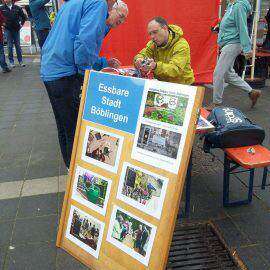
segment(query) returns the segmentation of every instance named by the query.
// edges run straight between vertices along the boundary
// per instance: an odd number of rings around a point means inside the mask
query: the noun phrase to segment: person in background
[[[55,20],[55,16],[56,16],[54,11],[52,11],[49,16],[51,26],[53,26]]]
[[[20,30],[27,18],[22,9],[22,8],[14,4],[13,4],[12,0],[2,0],[4,1],[4,5],[0,6],[0,10],[5,18],[6,22],[5,23],[5,30],[7,38],[8,48],[8,56],[10,64],[11,67],[15,67],[15,65],[13,55],[13,45],[15,45],[16,52],[19,65],[24,67],[25,65],[23,62],[21,46],[20,45]]]
[[[165,19],[161,17],[155,17],[148,23],[148,33],[152,40],[147,43],[146,48],[142,49],[134,58],[134,63],[135,67],[144,73],[146,72],[153,71],[155,78],[162,81],[172,82],[190,85],[194,83],[194,75],[191,66],[190,48],[188,42],[183,37],[183,31],[178,25],[169,25]],[[149,59],[149,63],[145,67],[143,64],[144,59]]]
[[[213,85],[214,85],[213,92],[213,102],[205,108],[211,112],[214,108],[222,105],[224,88],[224,84],[225,82],[234,86],[247,92],[248,96],[251,101],[251,108],[255,105],[258,99],[261,95],[261,91],[252,89],[247,82],[246,82],[234,71],[234,63],[237,56],[242,52],[247,59],[252,56],[251,42],[248,31],[247,24],[247,17],[251,12],[251,6],[248,0],[230,0],[225,14],[220,23],[218,38],[218,43],[221,52],[214,72]]]
[[[49,33],[51,26],[49,17],[46,10],[45,5],[51,1],[49,0],[29,0],[29,5],[30,9],[35,25],[35,29],[37,36],[40,49],[42,49],[44,43]]]
[[[9,72],[12,70],[8,68],[5,58],[4,47],[3,41],[3,37],[2,26],[4,25],[5,21],[5,19],[1,12],[0,10],[0,65],[2,69],[2,72],[5,73]]]
[[[45,84],[54,113],[58,130],[58,137],[63,158],[67,168],[69,168],[80,100],[81,89],[84,71],[91,68],[96,64],[99,68],[106,67],[119,67],[120,63],[116,58],[107,59],[99,56],[101,45],[105,36],[106,22],[112,27],[124,22],[128,14],[128,10],[117,11],[111,12],[116,0],[69,0],[64,3],[57,14],[54,25],[47,38],[42,48],[41,69],[41,78]]]
[[[266,16],[265,17],[268,27],[267,34],[266,33],[266,38],[262,46],[264,48],[262,49],[270,50],[270,7],[269,9]]]

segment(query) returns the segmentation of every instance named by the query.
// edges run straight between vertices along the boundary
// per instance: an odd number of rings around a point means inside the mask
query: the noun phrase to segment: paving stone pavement
[[[26,59],[27,67],[23,68],[17,67],[8,74],[0,74],[0,243],[0,270],[70,270],[87,268],[62,250],[55,247],[57,229],[64,193],[67,173],[60,154],[55,123],[53,115],[45,89],[39,79],[39,58],[34,58]],[[265,190],[255,187],[252,205],[229,208],[222,208],[222,168],[223,156],[220,150],[215,151],[216,159],[212,161],[212,156],[204,154],[201,149],[203,143],[197,138],[194,144],[192,187],[191,194],[191,217],[180,220],[183,224],[188,223],[205,222],[211,220],[219,229],[230,249],[237,251],[250,270],[270,270],[270,206],[269,185]],[[232,89],[225,89],[225,104],[240,108],[248,117],[265,128],[268,133],[264,144],[269,146],[269,138],[270,88],[266,87],[263,91],[263,96],[255,109],[249,109],[249,101],[245,93]],[[234,178],[231,186],[232,198],[244,197],[247,193],[245,174],[239,178]],[[260,186],[261,172],[256,173],[255,186]],[[211,90],[206,90],[205,103],[210,100]]]
[[[0,73],[0,232],[0,270],[52,270],[57,269],[61,270],[88,269],[62,250],[57,249],[55,245],[58,224],[64,193],[66,181],[66,170],[60,154],[60,150],[57,137],[57,132],[53,114],[45,89],[39,79],[39,57],[24,59],[27,64],[25,68],[17,67],[13,69],[11,73],[5,74]]]

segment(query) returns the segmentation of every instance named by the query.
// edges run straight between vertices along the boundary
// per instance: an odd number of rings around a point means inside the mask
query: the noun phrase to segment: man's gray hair
[[[127,10],[128,13],[128,6],[125,2],[121,0],[117,0],[113,6],[113,9],[116,9],[121,8]]]

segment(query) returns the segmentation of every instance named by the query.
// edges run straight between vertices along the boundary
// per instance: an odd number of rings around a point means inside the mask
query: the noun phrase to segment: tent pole
[[[222,0],[220,0],[219,3],[219,18],[221,21],[222,15]]]
[[[259,4],[260,0],[256,0],[256,7],[254,15],[254,25],[252,39],[253,37],[253,45],[252,56],[251,73],[251,80],[254,80],[255,66],[256,55],[257,39],[258,22],[259,20]]]

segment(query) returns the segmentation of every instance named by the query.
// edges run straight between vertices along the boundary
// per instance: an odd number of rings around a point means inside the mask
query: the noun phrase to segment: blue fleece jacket
[[[79,72],[83,73],[85,69],[89,69],[95,63],[101,67],[107,67],[108,64],[105,58],[101,58],[98,56],[105,33],[106,25],[106,20],[108,13],[108,8],[106,0],[69,0],[63,4],[57,15],[54,25],[47,38],[42,49],[41,74],[42,81],[50,81],[75,74]]]
[[[251,42],[250,38],[248,34],[247,21],[247,17],[251,12],[251,6],[248,0],[236,0],[233,4],[231,3],[227,6],[227,10],[220,24],[220,29],[218,37],[218,45],[223,48],[225,45],[232,44],[240,43],[242,47],[244,53],[247,53],[251,51]]]
[[[29,7],[35,23],[35,29],[39,31],[40,30],[46,29],[50,29],[51,27],[49,18],[45,8],[45,5],[51,0],[30,0],[29,3]]]

